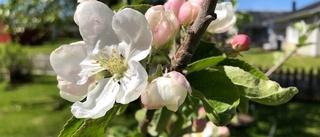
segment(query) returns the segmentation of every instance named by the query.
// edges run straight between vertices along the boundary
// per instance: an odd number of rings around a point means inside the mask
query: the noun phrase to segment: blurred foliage
[[[73,15],[77,5],[77,1],[53,0],[13,0],[9,0],[4,4],[0,5],[0,24],[4,24],[9,26],[9,31],[12,36],[13,41],[23,44],[37,45],[48,39],[52,38],[61,37],[79,37],[78,28],[75,24],[73,20]],[[148,4],[156,5],[157,4],[163,4],[166,0],[102,0],[100,1],[110,6],[113,10],[117,10],[125,5]]]
[[[9,26],[9,31],[13,37],[13,40],[19,42],[23,44],[38,44],[45,39],[50,37],[50,35],[57,35],[55,31],[56,27],[54,26],[63,26],[63,22],[67,22],[70,18],[72,19],[74,8],[75,10],[76,4],[74,1],[52,0],[39,0],[41,1],[34,0],[30,0],[26,1],[22,0],[8,0],[6,4],[0,5],[0,24],[5,24]],[[64,29],[64,27],[61,28]]]
[[[26,49],[17,44],[9,44],[1,46],[0,51],[0,61],[1,67],[6,69],[9,75],[9,80],[10,84],[14,84],[19,83],[28,82],[32,81],[32,61],[30,57],[28,56],[27,51]]]

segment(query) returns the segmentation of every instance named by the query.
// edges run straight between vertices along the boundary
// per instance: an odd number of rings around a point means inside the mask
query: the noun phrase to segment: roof
[[[287,14],[273,19],[272,18],[268,20],[267,20],[263,23],[267,23],[282,22],[287,21],[295,19],[297,19],[308,16],[313,15],[320,12],[320,1],[319,1],[298,10]]]
[[[252,17],[253,18],[253,22],[247,23],[245,23],[243,27],[262,27],[264,26],[263,22],[264,22],[271,19],[281,16],[288,14],[290,12],[281,12],[265,11],[249,11],[249,13]]]

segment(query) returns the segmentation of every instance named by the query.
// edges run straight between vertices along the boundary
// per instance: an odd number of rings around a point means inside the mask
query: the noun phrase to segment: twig
[[[199,43],[202,36],[206,30],[211,21],[215,20],[216,19],[216,15],[214,12],[217,2],[217,0],[204,0],[204,2],[195,21],[192,26],[188,29],[188,33],[182,45],[177,52],[174,57],[171,64],[171,70],[182,72],[182,70],[186,67],[189,62]]]
[[[295,48],[284,57],[283,57],[281,61],[280,61],[266,72],[265,75],[266,76],[268,77],[275,71],[285,63],[295,52],[296,54],[296,52],[298,48],[297,47]]]

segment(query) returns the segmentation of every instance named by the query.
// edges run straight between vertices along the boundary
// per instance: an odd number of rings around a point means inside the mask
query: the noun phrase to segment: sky
[[[294,0],[244,0],[238,0],[238,10],[243,11],[253,10],[256,11],[291,11],[292,9],[292,3]],[[296,1],[296,8],[299,9],[304,7],[310,4],[320,1],[320,0],[296,0],[294,1]]]

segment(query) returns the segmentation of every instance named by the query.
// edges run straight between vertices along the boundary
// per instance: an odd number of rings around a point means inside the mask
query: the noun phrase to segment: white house
[[[265,22],[264,23],[270,26],[271,26],[269,31],[270,31],[276,35],[278,33],[273,31],[273,26],[277,26],[279,24],[284,25],[282,24],[286,24],[285,34],[284,39],[282,46],[294,45],[298,44],[299,32],[293,25],[298,22],[302,20],[307,24],[318,23],[320,22],[320,1],[319,1],[303,8],[292,12],[282,16],[272,19],[269,20]],[[297,53],[301,55],[316,57],[316,56],[320,56],[320,31],[319,27],[315,29],[314,29],[311,33],[307,39],[307,43],[311,43],[310,45],[306,46],[300,48]]]

